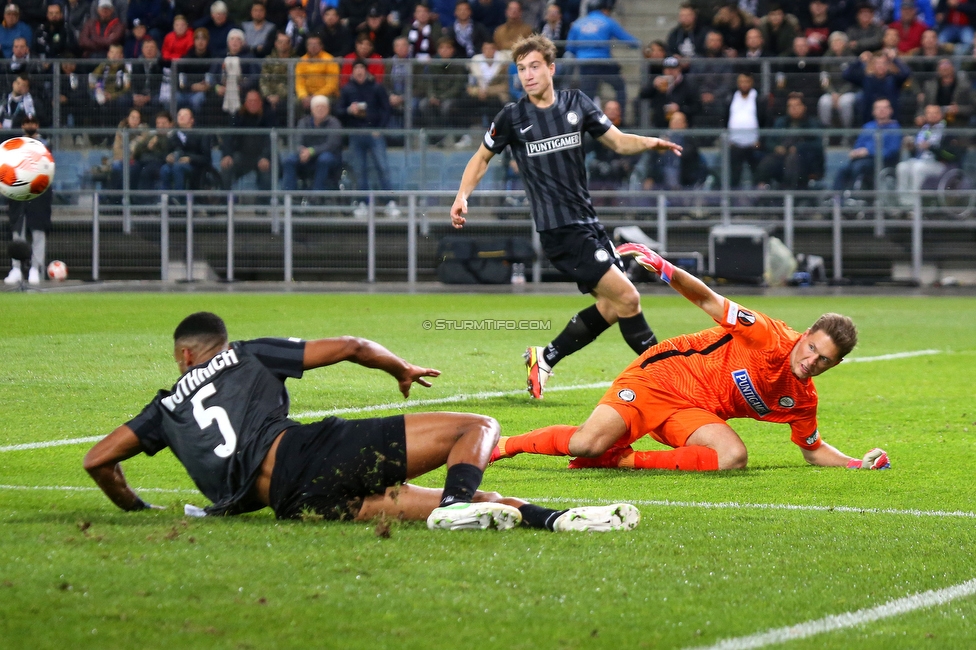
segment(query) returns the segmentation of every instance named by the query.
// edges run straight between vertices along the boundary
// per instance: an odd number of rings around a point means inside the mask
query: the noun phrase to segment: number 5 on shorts
[[[217,392],[212,383],[201,387],[191,400],[193,407],[193,414],[201,430],[206,428],[216,421],[220,432],[224,439],[224,443],[214,448],[214,452],[218,457],[226,458],[232,455],[236,447],[237,435],[229,419],[227,412],[220,406],[203,407],[203,401]]]

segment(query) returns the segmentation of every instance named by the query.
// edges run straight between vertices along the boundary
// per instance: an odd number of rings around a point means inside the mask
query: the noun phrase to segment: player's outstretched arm
[[[613,125],[599,140],[603,144],[614,151],[622,155],[636,155],[648,150],[665,151],[671,151],[680,156],[683,150],[680,145],[661,138],[642,136],[623,132]]]
[[[457,195],[451,210],[452,225],[456,228],[461,228],[465,223],[465,216],[468,211],[467,200],[487,171],[488,165],[494,154],[482,143],[469,161],[465,168]]]
[[[142,448],[134,432],[126,425],[121,425],[91,448],[84,458],[84,468],[108,497],[120,508],[127,511],[150,509],[161,509],[161,507],[147,504],[128,486],[121,467],[119,463],[142,452]]]
[[[365,367],[383,370],[397,379],[401,393],[407,398],[413,382],[429,388],[432,384],[424,378],[440,376],[439,370],[417,366],[406,361],[391,352],[381,345],[366,339],[346,336],[336,338],[322,339],[306,342],[303,365],[306,370],[331,365],[343,361],[349,361]]]
[[[805,459],[811,465],[834,467],[846,467],[850,469],[889,469],[890,463],[887,454],[883,449],[875,448],[866,453],[863,459],[852,458],[844,454],[831,445],[823,442],[815,450],[801,449]]]
[[[619,255],[632,255],[638,263],[648,270],[658,275],[682,296],[698,306],[717,322],[721,322],[725,316],[725,298],[711,289],[696,277],[673,265],[658,254],[643,245],[628,243],[616,248]]]

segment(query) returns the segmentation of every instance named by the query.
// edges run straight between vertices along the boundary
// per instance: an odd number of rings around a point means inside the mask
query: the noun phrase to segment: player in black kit
[[[142,452],[152,456],[168,446],[212,505],[204,509],[186,506],[188,515],[234,515],[270,506],[278,518],[296,518],[311,512],[329,519],[367,520],[380,515],[425,520],[431,529],[509,529],[519,524],[561,532],[575,530],[630,530],[639,523],[640,513],[632,504],[552,510],[477,489],[499,434],[499,424],[489,416],[461,413],[415,413],[391,417],[351,420],[332,417],[305,426],[288,418],[289,398],[284,383],[287,378],[300,378],[304,371],[346,361],[385,371],[396,379],[405,398],[415,382],[427,387],[439,371],[410,364],[374,342],[349,336],[311,341],[267,338],[229,343],[224,323],[216,314],[201,312],[186,317],[174,331],[174,356],[182,376],[170,390],[161,390],[141,413],[96,444],[85,457],[84,467],[103,491],[120,508],[131,511],[151,508],[128,485],[119,463]],[[413,486],[405,481],[447,464],[447,476],[443,490]]]
[[[468,210],[467,200],[483,176],[492,157],[510,147],[524,182],[532,216],[544,250],[552,265],[576,281],[581,292],[594,294],[597,303],[575,315],[566,327],[547,347],[529,347],[525,354],[530,396],[539,399],[556,362],[586,346],[615,322],[619,323],[622,336],[638,355],[657,342],[641,311],[639,293],[624,273],[624,265],[597,218],[588,193],[582,136],[587,133],[620,154],[633,155],[649,150],[672,150],[680,155],[681,147],[667,140],[624,133],[618,130],[587,96],[576,90],[554,91],[552,77],[555,71],[556,48],[549,39],[538,34],[518,40],[511,51],[526,95],[517,102],[506,105],[495,118],[480,147],[466,166],[451,212],[454,228],[462,228]]]

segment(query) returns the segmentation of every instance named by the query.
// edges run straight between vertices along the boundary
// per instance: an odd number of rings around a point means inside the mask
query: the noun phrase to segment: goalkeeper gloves
[[[862,469],[877,470],[890,469],[890,462],[887,454],[883,449],[875,448],[867,452],[862,460],[852,459],[847,466],[850,469]]]
[[[658,254],[642,244],[626,243],[616,249],[619,255],[633,255],[635,260],[646,269],[660,276],[663,281],[670,285],[674,271],[674,266]]]

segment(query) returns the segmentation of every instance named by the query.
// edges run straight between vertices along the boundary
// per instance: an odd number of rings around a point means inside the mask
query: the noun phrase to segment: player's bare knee
[[[498,443],[500,436],[500,426],[496,419],[489,416],[477,415],[477,427],[482,431],[482,436],[494,446]]]
[[[635,287],[631,286],[616,296],[614,300],[614,306],[619,318],[628,318],[637,315],[641,310],[640,295]]]
[[[599,457],[609,449],[612,441],[609,443],[598,437],[574,435],[570,440],[569,445],[569,449],[570,455],[577,457]]]
[[[748,458],[748,451],[744,445],[740,444],[738,445],[729,445],[719,451],[719,469],[743,469],[747,466]]]

